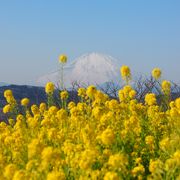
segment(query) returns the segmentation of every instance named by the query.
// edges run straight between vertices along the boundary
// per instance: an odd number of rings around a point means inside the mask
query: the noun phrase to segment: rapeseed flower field
[[[3,109],[8,119],[8,123],[0,122],[0,179],[27,180],[25,179],[39,180],[43,179],[54,180],[76,179],[85,180],[96,180],[147,179],[155,179],[159,180],[164,179],[180,179],[180,97],[171,102],[169,98],[171,86],[170,81],[162,81],[162,92],[166,100],[167,106],[166,110],[157,103],[157,98],[155,94],[151,93],[146,94],[144,103],[140,103],[136,98],[136,91],[129,84],[131,77],[131,72],[129,66],[123,66],[120,71],[125,83],[124,87],[119,90],[119,99],[112,99],[92,85],[86,88],[79,88],[78,95],[80,100],[78,103],[72,102],[68,102],[68,93],[65,89],[59,92],[60,106],[55,106],[53,94],[55,90],[55,85],[51,82],[47,83],[45,90],[47,97],[47,101],[38,105],[29,105],[30,100],[25,97],[19,106],[10,89],[3,92],[7,102]],[[158,67],[151,72],[154,79],[158,80],[161,75],[161,71]],[[65,64],[67,60],[66,56],[62,55],[59,62]],[[21,106],[21,111],[18,107]]]

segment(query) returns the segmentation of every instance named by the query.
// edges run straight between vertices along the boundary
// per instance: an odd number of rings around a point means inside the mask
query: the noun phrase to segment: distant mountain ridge
[[[0,87],[0,107],[3,107],[6,103],[4,96],[4,91],[8,89],[12,90],[13,92],[14,97],[19,101],[23,98],[27,97],[28,98],[30,99],[31,103],[31,104],[35,103],[39,104],[41,102],[46,101],[46,95],[44,89],[44,87],[40,87],[24,85],[8,85]]]

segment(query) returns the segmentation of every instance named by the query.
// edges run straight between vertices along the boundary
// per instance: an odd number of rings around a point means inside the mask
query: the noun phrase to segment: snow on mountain
[[[10,85],[4,82],[0,82],[0,88],[1,86],[5,86]]]
[[[89,85],[90,84],[99,85],[104,83],[113,81],[116,82],[120,80],[120,76],[119,69],[120,66],[118,61],[114,58],[108,55],[106,55],[98,53],[89,53],[83,55],[76,59],[72,62],[68,64],[68,62],[64,67],[64,79],[65,87],[67,88],[71,87],[73,82],[77,82],[79,84]],[[59,84],[60,76],[60,72],[58,71],[54,71],[56,72],[50,73],[41,77],[36,82],[40,85],[44,85],[48,82],[51,81],[55,83],[57,85]]]

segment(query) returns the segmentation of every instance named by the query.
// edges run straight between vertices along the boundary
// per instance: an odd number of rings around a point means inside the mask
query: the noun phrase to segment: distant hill
[[[30,99],[30,103],[33,104],[40,104],[42,102],[46,101],[46,95],[44,89],[44,87],[29,86],[25,85],[5,85],[0,87],[0,121],[5,118],[2,112],[2,109],[3,107],[6,103],[6,101],[4,97],[4,91],[8,89],[12,90],[13,92],[13,94],[18,103],[19,103],[21,99],[26,97]]]
[[[9,89],[13,91],[13,94],[17,101],[20,101],[21,99],[26,97],[30,99],[32,105],[34,103],[39,104],[41,102],[46,100],[46,95],[44,89],[44,87],[29,86],[25,85],[6,85],[8,86],[4,86],[0,87],[0,107],[3,107],[6,103],[4,96],[4,94],[3,96],[5,90]]]
[[[39,105],[42,102],[47,102],[47,99],[46,94],[44,88],[44,87],[31,86],[25,85],[7,85],[9,86],[4,86],[0,87],[0,121],[6,118],[2,112],[2,109],[7,103],[4,97],[4,91],[8,89],[12,90],[13,92],[13,94],[18,103],[20,103],[21,99],[26,97],[30,99],[30,105],[35,104]],[[73,90],[69,92],[69,100],[67,101],[73,100],[71,101],[77,102],[78,100],[77,92],[74,90]],[[55,98],[55,101],[58,106],[59,92],[57,89],[54,94]]]

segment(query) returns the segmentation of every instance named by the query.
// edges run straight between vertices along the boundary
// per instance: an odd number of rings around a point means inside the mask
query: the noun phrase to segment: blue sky
[[[31,0],[27,1],[21,0],[0,0],[0,82],[4,82],[20,84],[27,84],[34,81],[40,76],[57,69],[58,63],[58,55],[64,53],[68,55],[69,61],[85,53],[93,51],[108,54],[120,60],[120,64],[128,64],[134,72],[150,73],[153,67],[160,67],[163,71],[163,77],[176,82],[180,82],[179,74],[180,66],[180,0],[169,1],[165,0],[135,0],[86,0]]]

